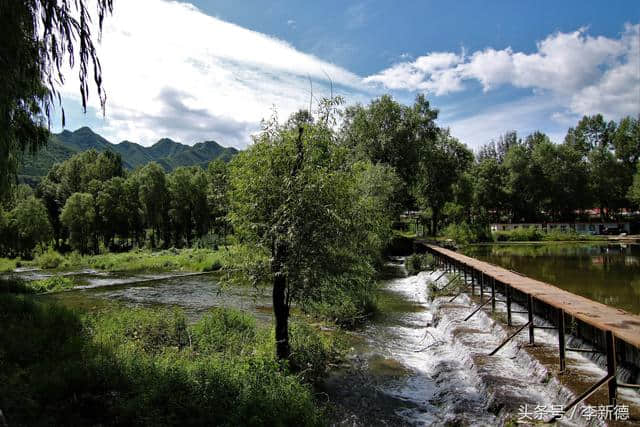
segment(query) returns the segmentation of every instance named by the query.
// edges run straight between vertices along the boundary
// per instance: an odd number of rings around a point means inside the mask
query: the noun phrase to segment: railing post
[[[491,277],[491,289],[492,307],[492,313],[496,312],[495,311],[496,304],[495,297],[495,282],[496,282],[494,277]]]
[[[507,315],[507,322],[508,326],[512,326],[512,319],[511,306],[512,298],[511,294],[512,290],[510,286],[505,285],[506,289],[505,290],[506,295]]]
[[[615,340],[612,332],[608,330],[604,332],[605,334],[607,357],[607,372],[611,379],[608,384],[609,404],[615,406],[616,404],[617,383],[616,372],[616,363],[615,344]]]
[[[558,311],[558,320],[557,318],[558,332],[559,355],[560,361],[560,372],[562,373],[566,370],[565,349],[566,348],[565,341],[565,330],[564,311],[560,308],[556,311]]]
[[[480,302],[482,305],[484,293],[484,273],[482,272],[480,272]]]
[[[477,271],[474,270],[476,269],[472,269],[471,272],[471,296],[473,297],[475,294],[475,287],[477,276]]]
[[[529,343],[530,345],[534,345],[534,329],[533,306],[533,298],[531,295],[527,295],[527,306],[529,325]]]

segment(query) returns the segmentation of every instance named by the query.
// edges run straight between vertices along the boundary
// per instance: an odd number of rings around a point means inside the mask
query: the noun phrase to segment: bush
[[[415,236],[408,233],[404,233],[396,230],[394,230],[392,237],[390,241],[387,245],[384,251],[387,255],[400,256],[405,256],[413,253],[414,249],[414,244]]]
[[[23,294],[35,293],[34,289],[28,287],[23,279],[16,277],[0,277],[0,294],[4,293]]]
[[[553,230],[547,233],[533,227],[527,228],[519,228],[514,230],[494,232],[493,237],[496,242],[515,241],[513,242],[533,241],[571,241],[594,240],[600,240],[602,237],[585,234],[580,234],[573,231],[565,231]]]
[[[255,319],[251,316],[238,310],[230,309],[214,309],[203,317],[197,324],[193,326],[193,344],[197,351],[204,352],[223,352],[228,351],[238,355],[246,353],[248,345],[254,341],[257,335]]]
[[[64,257],[57,252],[50,246],[46,251],[36,256],[35,262],[40,268],[47,269],[55,269],[61,267],[65,261]]]
[[[0,273],[10,272],[16,269],[17,268],[17,264],[19,261],[14,259],[0,258]]]
[[[45,279],[37,280],[33,281],[25,282],[25,286],[31,289],[36,293],[55,292],[71,289],[76,285],[73,280],[67,277],[60,276],[56,275],[57,276],[52,276]]]
[[[250,425],[322,425],[322,411],[315,405],[310,388],[301,382],[301,376],[294,374],[274,358],[272,334],[260,333],[252,337],[246,333],[254,328],[241,314],[220,309],[213,311],[194,326],[185,326],[184,315],[178,311],[144,309],[115,311],[86,317],[55,304],[35,301],[31,297],[0,294],[0,340],[3,344],[0,374],[0,406],[11,425]],[[294,352],[310,364],[321,362],[324,347],[318,344],[317,331],[305,330],[299,333],[295,326],[292,332]],[[255,348],[240,355],[232,351],[217,352],[213,341],[220,335],[228,342],[232,335],[244,336],[246,348]],[[208,325],[221,329],[229,325],[232,329],[215,336],[202,333]],[[198,349],[189,344],[189,335],[207,344]],[[260,350],[270,345],[269,353]]]
[[[431,255],[427,254],[413,254],[405,259],[405,267],[409,275],[414,275],[422,271],[428,270],[432,268],[432,266],[435,261]]]
[[[334,322],[343,327],[351,328],[361,323],[375,313],[378,309],[377,298],[375,292],[377,284],[370,276],[363,276],[359,278],[346,275],[327,279],[323,285],[319,287],[318,292],[303,304],[303,310],[327,321]]]
[[[464,244],[491,241],[491,235],[486,226],[478,224],[470,225],[465,222],[458,224],[450,224],[441,231],[441,235],[456,242],[458,244]]]
[[[542,240],[544,233],[534,227],[525,227],[507,231],[502,231],[494,233],[494,240],[498,242],[503,241],[538,241]]]
[[[298,322],[292,322],[290,326],[290,341],[291,355],[290,360],[291,366],[305,381],[314,382],[323,377],[326,372],[329,363],[336,355],[334,343],[330,337],[319,334],[314,328],[307,324]]]

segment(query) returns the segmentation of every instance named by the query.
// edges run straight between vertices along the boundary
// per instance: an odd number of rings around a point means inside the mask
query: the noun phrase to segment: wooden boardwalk
[[[478,260],[444,248],[425,243],[421,243],[431,252],[439,253],[464,265],[479,271],[492,278],[523,293],[543,302],[548,305],[561,310],[585,323],[603,331],[609,331],[617,338],[635,347],[640,349],[640,316],[629,313],[623,310],[602,304],[564,290],[550,284],[533,279],[489,263]]]

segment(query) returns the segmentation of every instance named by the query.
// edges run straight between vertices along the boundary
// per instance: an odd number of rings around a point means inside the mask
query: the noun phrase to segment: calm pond
[[[461,250],[466,255],[510,269],[531,277],[557,286],[571,292],[605,304],[620,308],[632,313],[640,314],[640,244],[628,244],[592,243],[554,243],[470,245]]]

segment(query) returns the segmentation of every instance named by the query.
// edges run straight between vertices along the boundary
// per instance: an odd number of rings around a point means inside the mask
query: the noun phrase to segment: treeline
[[[360,189],[362,196],[373,197],[385,216],[397,220],[404,211],[415,211],[429,235],[437,235],[448,225],[462,224],[479,236],[488,235],[489,222],[571,221],[586,218],[586,210],[599,207],[602,219],[618,219],[625,208],[634,208],[640,204],[640,177],[637,164],[640,157],[640,127],[638,118],[627,117],[617,122],[606,122],[601,115],[586,116],[567,132],[564,142],[555,145],[544,133],[536,132],[521,139],[515,132],[509,132],[484,146],[476,154],[436,123],[438,113],[423,96],[418,96],[413,105],[405,106],[386,95],[366,105],[354,105],[341,110],[328,99],[323,110],[313,115],[306,111],[297,112],[282,126],[271,123],[263,135],[280,138],[306,125],[310,131],[327,134],[314,150],[329,150],[328,140],[341,161],[361,169],[359,173],[378,187]],[[151,247],[192,246],[206,238],[209,244],[239,230],[234,225],[233,208],[262,176],[242,176],[243,154],[228,163],[213,161],[206,170],[198,167],[181,167],[168,174],[158,164],[152,163],[131,172],[124,171],[120,155],[109,152],[86,151],[54,166],[34,191],[25,186],[14,187],[4,198],[0,212],[0,253],[5,256],[29,257],[37,246],[52,245],[60,251],[75,250],[85,253],[145,246]],[[285,183],[276,180],[269,183],[272,198]],[[229,187],[234,175],[249,181],[241,186]],[[249,152],[261,149],[259,137]],[[312,157],[321,171],[322,157]],[[259,163],[252,167],[258,171],[265,164]],[[273,159],[262,159],[276,167]]]
[[[616,220],[624,209],[636,207],[639,201],[633,186],[634,178],[638,171],[638,162],[640,155],[640,128],[638,119],[627,117],[617,122],[606,122],[601,115],[584,116],[576,126],[569,129],[563,143],[554,145],[544,133],[536,132],[522,139],[514,132],[507,133],[498,140],[482,147],[477,156],[477,161],[466,179],[473,184],[475,199],[475,212],[493,221],[512,222],[556,221],[572,221],[580,218],[587,219],[584,211],[598,207],[602,220]]]
[[[197,167],[180,167],[168,174],[155,162],[128,173],[124,170],[120,155],[108,151],[100,153],[91,150],[80,153],[61,163],[54,165],[35,191],[25,185],[16,186],[6,195],[0,210],[0,251],[3,256],[16,256],[29,257],[39,244],[44,248],[51,244],[59,251],[76,250],[82,253],[96,253],[102,248],[109,250],[121,250],[148,245],[152,247],[191,246],[195,240],[208,235],[222,235],[226,234],[227,184],[227,164],[220,160],[211,162],[207,170]]]
[[[640,203],[640,175],[637,168],[640,155],[640,118],[626,117],[617,122],[604,120],[601,115],[584,116],[576,126],[569,129],[563,142],[559,144],[553,143],[545,133],[536,132],[521,139],[516,132],[509,132],[482,147],[474,154],[446,130],[436,126],[437,113],[422,96],[418,96],[413,106],[403,106],[385,95],[366,106],[355,106],[347,109],[341,137],[344,143],[375,162],[392,165],[402,183],[396,189],[396,206],[403,210],[416,210],[429,235],[438,235],[446,225],[464,224],[476,234],[487,236],[489,222],[571,221],[588,218],[588,210],[599,208],[602,221],[620,219],[624,209],[636,209]]]

